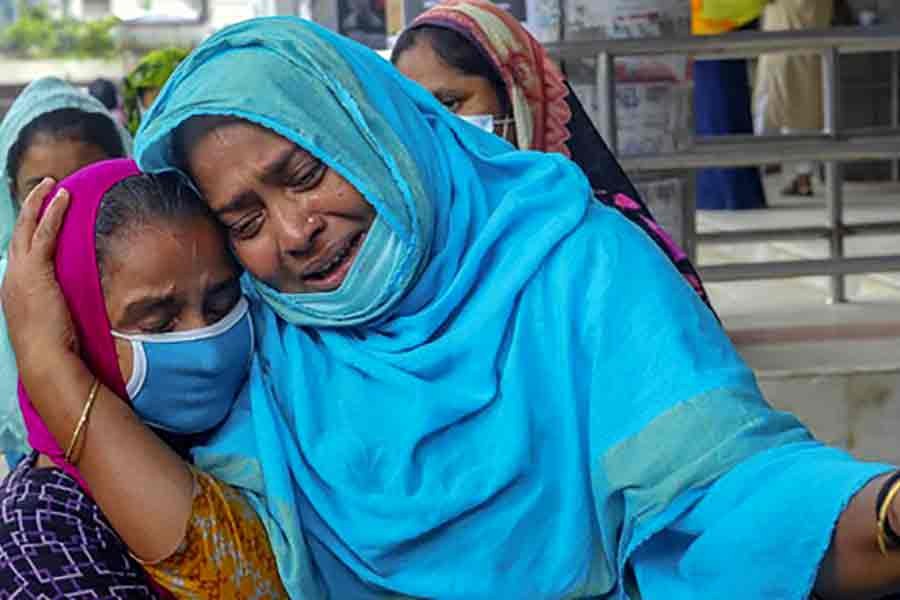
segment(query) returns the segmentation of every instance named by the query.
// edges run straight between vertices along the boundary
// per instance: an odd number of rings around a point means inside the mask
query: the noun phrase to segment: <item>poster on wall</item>
[[[440,3],[440,0],[382,0],[385,10],[385,14],[387,38],[387,44],[390,48],[398,35],[417,17],[425,11]],[[495,4],[513,15],[521,21],[526,22],[528,4],[535,0],[495,0]],[[551,0],[555,3],[559,0]]]
[[[681,35],[689,35],[691,8],[689,0],[566,0],[566,29],[571,33],[583,32],[610,38],[638,38]]]
[[[420,14],[426,10],[438,4],[440,0],[404,0],[405,23],[408,24]],[[512,14],[518,19],[522,21],[526,21],[526,0],[495,0],[494,3],[501,8]]]

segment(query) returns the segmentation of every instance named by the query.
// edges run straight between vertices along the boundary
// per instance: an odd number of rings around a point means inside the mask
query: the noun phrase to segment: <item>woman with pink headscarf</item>
[[[10,332],[19,359],[42,369],[22,369],[18,395],[32,451],[0,485],[0,596],[27,599],[70,597],[71,593],[99,598],[193,598],[215,592],[224,597],[284,597],[267,536],[258,516],[239,492],[189,465],[186,450],[207,438],[232,411],[246,380],[253,345],[252,324],[239,281],[240,272],[211,213],[178,175],[142,175],[133,161],[122,159],[96,163],[64,179],[40,224],[35,227],[38,207],[54,181],[45,178],[24,203],[20,225],[10,242],[10,277],[17,283],[55,277],[71,316],[60,344],[76,361],[31,360],[47,349]],[[53,318],[54,298],[45,297],[40,314],[31,314],[23,302],[4,303],[9,323]],[[45,391],[47,384],[72,376],[70,400]],[[55,245],[49,242],[53,227],[60,228],[51,273],[45,270]]]

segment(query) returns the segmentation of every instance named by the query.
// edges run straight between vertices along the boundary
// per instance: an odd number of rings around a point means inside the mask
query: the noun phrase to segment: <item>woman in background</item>
[[[125,118],[121,103],[121,99],[119,91],[116,86],[111,80],[102,77],[93,81],[88,87],[88,93],[101,102],[120,124],[125,125]]]
[[[557,66],[544,48],[511,14],[484,0],[447,0],[424,12],[399,36],[392,53],[392,61],[400,71],[430,91],[447,109],[484,130],[497,134],[521,149],[558,153],[571,158],[588,177],[597,200],[617,209],[643,230],[666,254],[701,297],[708,303],[706,292],[696,271],[687,256],[656,222],[632,183],[606,144]]]
[[[751,91],[749,83],[748,62],[744,59],[728,59],[724,60],[697,60],[694,65],[694,100],[696,133],[701,136],[740,134],[752,135],[754,131],[751,110]],[[712,168],[700,170],[697,175],[697,207],[701,209],[725,209],[732,210],[765,208],[766,202],[759,169],[755,167],[740,167],[736,168]],[[716,20],[704,18],[702,14],[703,0],[692,0],[692,28],[694,35],[713,35],[755,28],[755,22],[741,23],[729,20]]]
[[[760,56],[757,69],[754,99],[756,130],[758,134],[816,133],[822,130],[824,123],[821,58],[817,53],[769,53]],[[817,29],[828,27],[834,16],[835,0],[775,0],[768,5],[763,15],[762,28],[766,31]],[[795,164],[793,171],[793,177],[782,191],[784,195],[813,196],[813,172],[816,168],[812,162],[805,161]]]
[[[132,135],[136,133],[144,113],[150,106],[169,77],[181,61],[188,55],[189,51],[181,48],[169,47],[153,51],[144,56],[124,81],[124,108],[128,129]]]

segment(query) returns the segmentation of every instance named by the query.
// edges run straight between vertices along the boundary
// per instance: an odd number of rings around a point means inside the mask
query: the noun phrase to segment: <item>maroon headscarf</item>
[[[573,116],[566,100],[569,94],[563,74],[540,43],[533,37],[515,17],[486,0],[445,0],[423,13],[412,22],[411,27],[430,25],[453,30],[472,42],[479,51],[489,59],[503,80],[510,97],[520,148],[571,155],[566,143],[572,135],[567,126]]]

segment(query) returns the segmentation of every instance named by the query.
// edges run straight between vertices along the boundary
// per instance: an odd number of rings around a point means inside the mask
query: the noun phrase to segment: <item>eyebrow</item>
[[[156,311],[160,311],[172,308],[175,304],[175,300],[170,294],[165,296],[149,297],[145,297],[132,303],[127,306],[123,314],[122,321],[125,323],[131,323],[139,320],[147,315]]]
[[[263,166],[259,179],[262,181],[270,181],[283,171],[294,156],[297,151],[297,147],[291,146],[280,153]],[[239,212],[258,199],[257,193],[248,190],[243,190],[234,195],[221,207],[213,211],[218,218],[229,213]]]
[[[435,96],[445,95],[448,96],[460,96],[465,95],[463,91],[458,89],[446,87],[438,87],[430,92]]]

